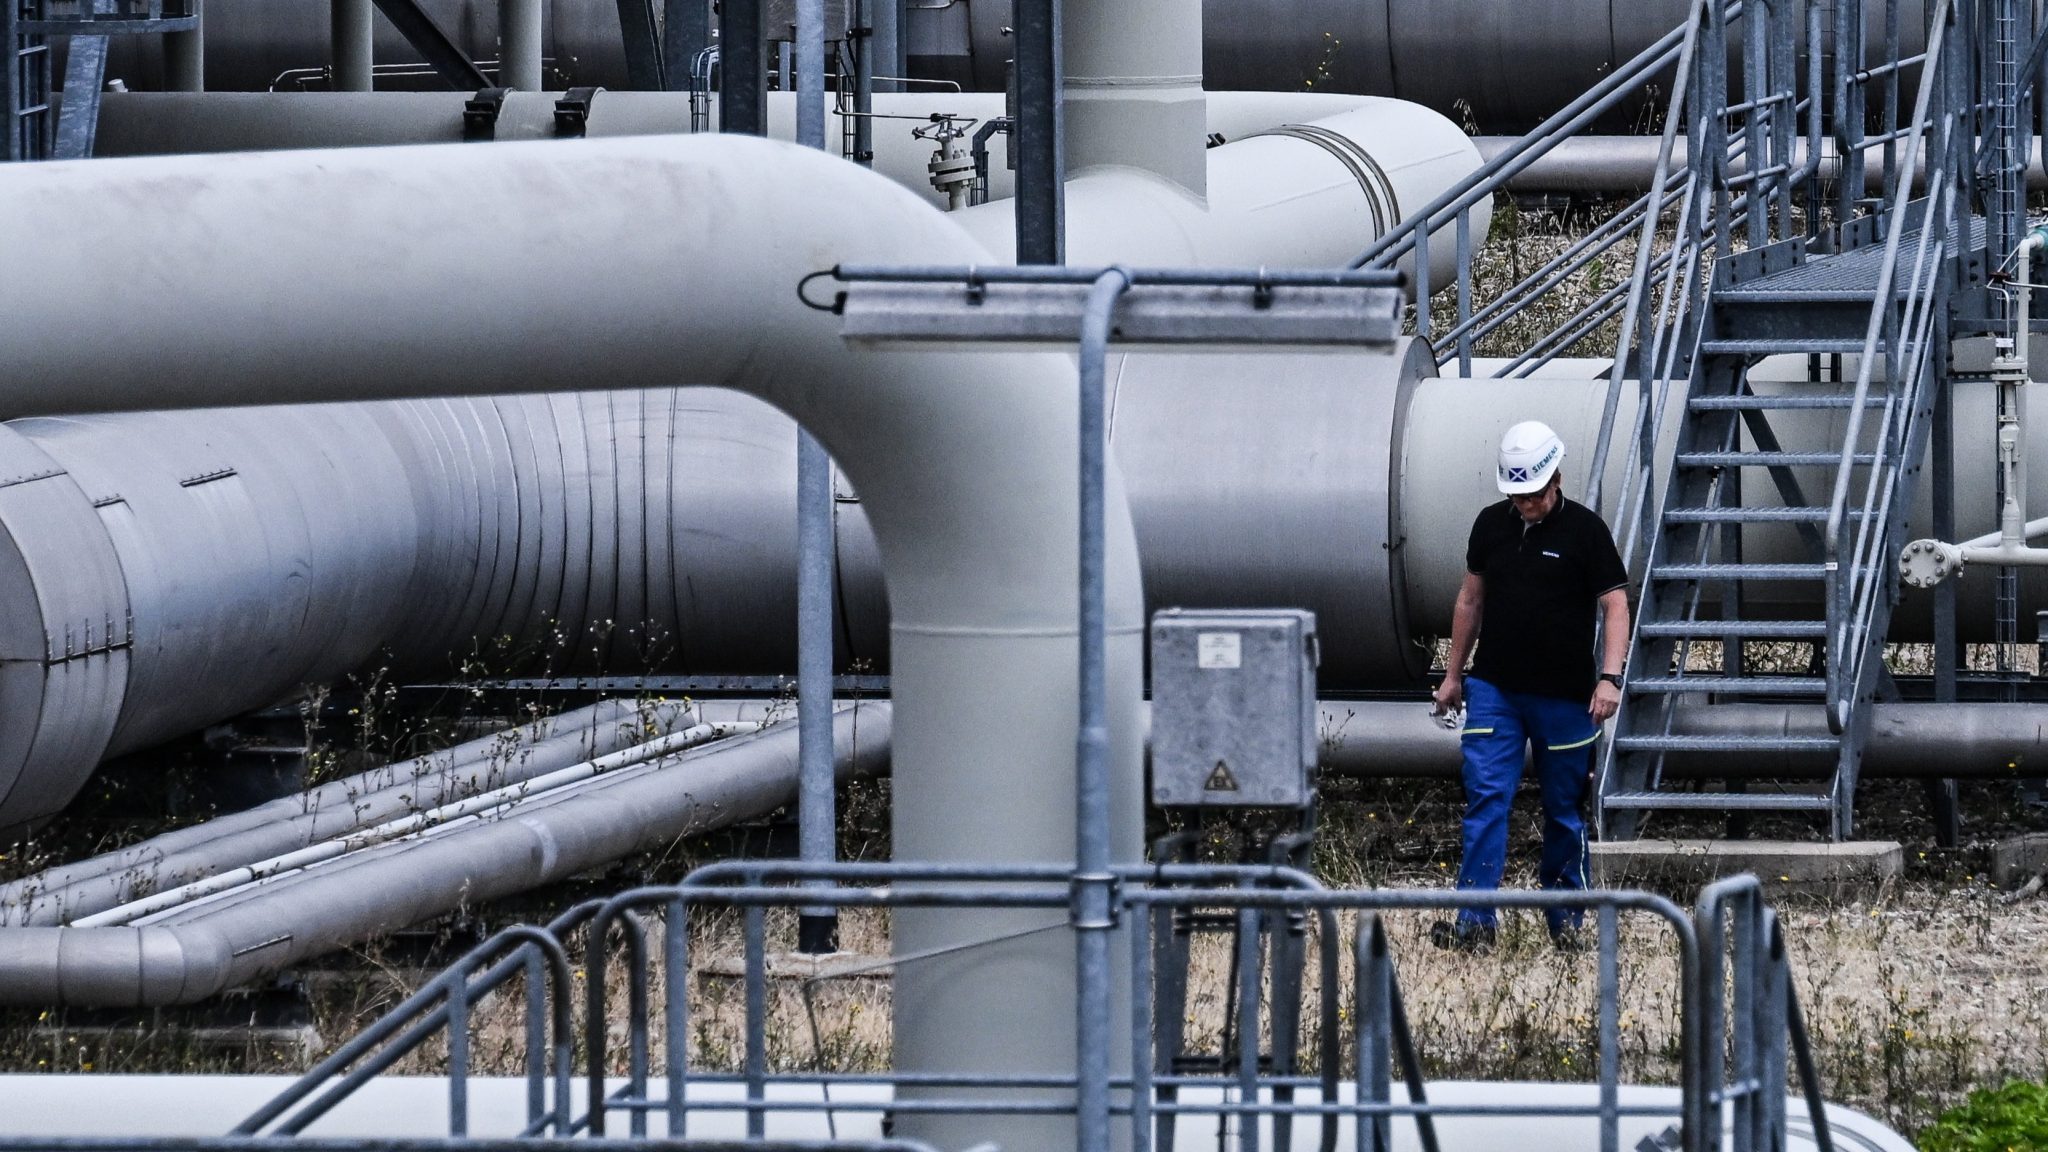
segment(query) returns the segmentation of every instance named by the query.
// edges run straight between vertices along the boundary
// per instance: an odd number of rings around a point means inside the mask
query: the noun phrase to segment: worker
[[[1545,823],[1538,881],[1544,888],[1582,890],[1587,886],[1587,837],[1583,810],[1600,725],[1616,712],[1629,632],[1627,573],[1608,528],[1595,511],[1562,495],[1565,445],[1548,425],[1530,420],[1510,427],[1500,442],[1495,483],[1506,499],[1482,509],[1470,530],[1464,577],[1457,597],[1445,677],[1434,695],[1434,709],[1443,716],[1465,709],[1461,733],[1465,801],[1458,889],[1497,890],[1504,872],[1510,807],[1523,771],[1525,746],[1532,746]],[[1455,920],[1434,924],[1430,939],[1441,948],[1474,950],[1492,946],[1497,932],[1494,908],[1462,908]],[[1551,939],[1560,949],[1577,950],[1582,908],[1545,909]],[[1596,611],[1600,622],[1600,660],[1594,661]],[[1478,651],[1469,674],[1464,669],[1477,641]]]

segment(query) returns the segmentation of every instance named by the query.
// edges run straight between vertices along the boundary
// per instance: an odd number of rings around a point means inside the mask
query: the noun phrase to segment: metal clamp
[[[1069,914],[1071,926],[1078,930],[1109,930],[1118,927],[1122,902],[1120,877],[1109,873],[1077,873],[1070,878]]]
[[[603,91],[603,87],[591,86],[571,88],[556,102],[554,116],[556,138],[583,138],[587,133],[587,125],[595,95]]]
[[[513,89],[506,87],[491,87],[479,90],[475,95],[465,102],[463,114],[463,138],[465,142],[492,142],[495,138],[495,125],[501,114],[506,97]]]

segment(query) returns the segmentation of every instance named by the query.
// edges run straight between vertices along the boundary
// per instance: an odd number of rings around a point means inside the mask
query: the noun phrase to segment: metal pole
[[[1019,264],[1064,264],[1064,116],[1061,90],[1063,82],[1061,0],[1016,0],[1014,42],[1018,98],[1016,201],[1016,257]]]
[[[890,77],[906,76],[903,29],[905,0],[869,0],[871,37],[868,45],[871,49],[871,72]],[[900,91],[902,85],[893,81],[879,83],[878,91]]]
[[[544,86],[542,71],[542,0],[500,0],[499,16],[500,32],[498,84],[524,91],[541,91]]]
[[[199,24],[190,31],[168,33],[164,36],[165,84],[167,90],[186,92],[204,92],[204,59],[203,0],[190,0],[192,15]]]
[[[1079,1152],[1110,1152],[1110,931],[1114,924],[1112,900],[1109,751],[1106,663],[1106,557],[1105,524],[1106,461],[1105,364],[1112,317],[1117,303],[1131,282],[1129,272],[1118,267],[1105,270],[1094,282],[1082,323],[1079,362],[1079,722],[1077,736],[1076,871],[1071,915],[1076,932],[1077,994],[1077,1140]]]
[[[664,0],[663,57],[666,64],[665,75],[670,90],[689,90],[693,68],[699,56],[712,42],[710,32],[710,10],[708,0]]]
[[[798,428],[798,621],[799,833],[801,858],[808,864],[830,864],[834,858],[836,826],[832,707],[833,619],[833,499],[830,458],[826,450],[808,431]],[[824,0],[796,0],[797,143],[821,150],[825,147]],[[837,951],[837,912],[831,907],[803,908],[799,918],[799,951],[813,954]]]
[[[794,50],[795,84],[797,95],[796,122],[796,140],[803,146],[823,149],[825,145],[824,53],[825,47],[823,0],[797,0]]]
[[[893,9],[895,0],[856,0],[855,28],[853,32],[855,76],[854,91],[853,160],[864,167],[872,167],[874,158],[873,129],[873,95],[876,90],[876,63],[883,50],[876,23],[878,7]]]
[[[765,135],[765,76],[763,62],[761,0],[721,0],[721,41],[720,132]]]
[[[330,0],[330,62],[331,84],[335,91],[371,91],[373,86],[372,0]]]

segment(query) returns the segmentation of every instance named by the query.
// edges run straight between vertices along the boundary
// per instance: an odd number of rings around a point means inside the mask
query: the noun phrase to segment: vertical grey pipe
[[[880,75],[900,78],[907,74],[902,31],[905,0],[867,0],[871,33],[863,49],[864,56],[871,61],[871,70]],[[901,89],[901,85],[893,80],[881,83],[877,90],[893,92]]]
[[[808,864],[830,864],[836,855],[836,798],[832,751],[834,540],[831,462],[825,448],[807,431],[798,429],[798,707],[800,762],[798,810],[801,859]],[[799,951],[813,954],[837,951],[837,913],[828,906],[803,908],[799,921]]]
[[[543,15],[542,0],[499,0],[499,67],[497,79],[500,85],[524,91],[539,91],[543,89]]]
[[[169,33],[164,36],[165,86],[169,91],[204,92],[204,0],[191,0],[191,10],[199,25],[190,31]]]
[[[862,166],[872,168],[874,161],[873,123],[873,96],[876,89],[876,60],[878,49],[875,31],[875,13],[878,0],[855,0],[854,30],[852,37],[855,45],[854,120],[853,160]]]
[[[805,863],[824,864],[833,860],[836,819],[832,754],[833,499],[829,455],[808,430],[798,429],[798,624],[799,822],[800,854]],[[825,147],[824,54],[825,45],[823,0],[796,0],[797,143],[821,150]],[[836,951],[836,917],[830,907],[811,907],[800,913],[799,950],[812,954]]]
[[[373,84],[372,0],[330,0],[330,31],[329,58],[332,88],[337,91],[371,91]]]
[[[1018,100],[1016,199],[1014,224],[1016,261],[1020,264],[1060,264],[1064,262],[1064,120],[1062,100],[1062,0],[1016,0],[1014,37]]]
[[[763,68],[762,0],[722,0],[720,7],[720,75],[719,128],[721,132],[754,135],[765,135],[765,76]]]
[[[1109,1053],[1111,1003],[1110,932],[1112,927],[1111,820],[1106,652],[1106,554],[1105,517],[1107,454],[1105,365],[1111,321],[1117,302],[1130,284],[1129,274],[1120,267],[1108,269],[1096,279],[1084,314],[1079,355],[1079,675],[1076,786],[1076,871],[1073,902],[1077,972],[1077,1135],[1079,1152],[1108,1152],[1110,1146]]]
[[[821,149],[825,147],[824,56],[825,46],[823,0],[797,0],[794,50],[797,100],[796,113],[796,142],[803,146]]]

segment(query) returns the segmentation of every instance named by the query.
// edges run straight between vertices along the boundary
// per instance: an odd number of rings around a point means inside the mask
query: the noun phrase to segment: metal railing
[[[1930,11],[1927,49],[1899,166],[1886,168],[1891,189],[1886,212],[1886,240],[1841,446],[1825,530],[1829,718],[1832,729],[1843,731],[1881,653],[1880,609],[1888,607],[1893,573],[1889,548],[1899,481],[1918,461],[1929,403],[1923,393],[1937,320],[1945,310],[1947,286],[1952,282],[1956,257],[1969,240],[1958,211],[1960,190],[1955,167],[1960,110],[1951,105],[1961,52],[1943,58],[1955,16],[1953,0],[1937,0]],[[1863,448],[1863,421],[1876,367],[1884,364],[1884,397],[1856,516],[1851,514],[1852,468]],[[1926,149],[1926,199],[1914,202],[1912,179],[1889,180],[1892,172],[1918,173]],[[1903,296],[1896,290],[1905,235],[1918,228]],[[1834,785],[1838,793],[1853,783],[1839,772]]]
[[[1702,1131],[1702,1152],[1720,1152],[1724,1132],[1730,1136],[1728,1152],[1757,1152],[1781,1148],[1788,1120],[1784,1087],[1791,1072],[1799,1081],[1816,1145],[1821,1152],[1833,1152],[1833,1140],[1809,1039],[1791,980],[1784,939],[1775,912],[1764,903],[1762,886],[1755,876],[1745,875],[1720,880],[1701,891],[1694,917],[1701,950],[1699,1060],[1705,1108],[1712,1113]]]
[[[1108,1049],[1070,1073],[1019,1075],[963,1070],[771,1070],[767,911],[828,903],[837,908],[1045,909],[1045,931],[1072,931],[1085,911],[1071,867],[731,862],[701,868],[678,885],[641,888],[580,906],[545,928],[512,928],[477,949],[235,1129],[237,1140],[296,1134],[396,1062],[439,1037],[448,1051],[451,1134],[466,1131],[467,1034],[478,1001],[524,972],[528,1137],[612,1137],[621,1118],[634,1140],[646,1137],[655,1116],[667,1141],[688,1139],[693,1117],[741,1114],[751,1141],[764,1138],[769,1114],[821,1116],[835,1135],[841,1118],[859,1115],[1080,1116],[1089,1078],[1135,1152],[1171,1147],[1177,1119],[1202,1115],[1234,1125],[1240,1152],[1266,1147],[1259,1124],[1271,1124],[1273,1147],[1287,1148],[1294,1125],[1316,1125],[1321,1149],[1334,1148],[1339,1121],[1351,1124],[1355,1152],[1388,1152],[1396,1125],[1413,1123],[1425,1152],[1436,1151],[1438,1119],[1476,1116],[1582,1116],[1596,1121],[1603,1152],[1618,1150],[1623,1117],[1676,1117],[1686,1152],[1721,1152],[1726,1128],[1731,1152],[1783,1148],[1788,1074],[1797,1073],[1820,1148],[1831,1149],[1827,1119],[1776,922],[1752,877],[1709,887],[1691,917],[1659,895],[1620,891],[1326,890],[1304,873],[1273,865],[1129,865],[1115,869],[1113,907],[1131,989],[1152,989],[1162,933],[1177,911],[1233,914],[1249,929],[1262,917],[1310,919],[1319,933],[1325,979],[1334,982],[1341,913],[1352,914],[1352,1030],[1341,1048],[1325,1033],[1322,1052],[1353,1054],[1347,1093],[1334,1091],[1337,1069],[1326,1064],[1312,1075],[1274,1074],[1250,1043],[1216,1074],[1175,1072],[1152,996],[1135,994],[1127,1020],[1128,1072],[1115,1072]],[[1410,1027],[1382,914],[1489,906],[1533,910],[1577,908],[1593,921],[1596,1099],[1534,1103],[1430,1100],[1417,1039]],[[1633,1102],[1621,1098],[1620,954],[1624,914],[1667,928],[1679,975],[1680,1102]],[[694,1021],[688,995],[703,918],[738,914],[744,1033],[735,1068],[698,1068],[690,1057]],[[1280,1022],[1263,1019],[1256,964],[1235,970],[1248,985],[1229,1005],[1239,1037],[1256,1037]],[[1019,937],[1013,933],[890,958],[895,970]],[[612,1010],[612,941],[627,985],[623,1040]],[[1334,995],[1309,1010],[1324,1029],[1343,1028]],[[581,1034],[582,1086],[571,1086],[570,1043]],[[566,958],[579,943],[585,960],[579,989]],[[568,1027],[573,997],[582,999],[581,1030]],[[660,977],[666,992],[658,1009],[651,991]]]

